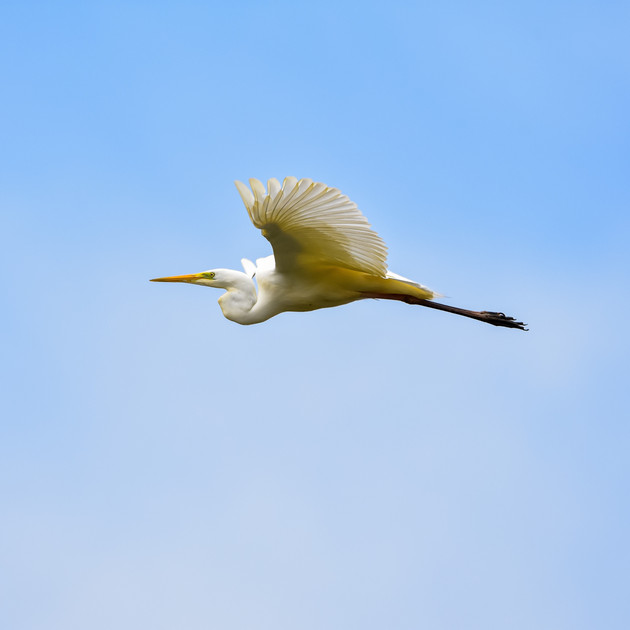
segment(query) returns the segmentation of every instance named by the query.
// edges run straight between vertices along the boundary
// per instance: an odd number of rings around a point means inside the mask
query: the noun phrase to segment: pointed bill
[[[175,276],[158,278],[152,279],[149,281],[156,282],[176,282],[193,283],[202,277],[202,274],[198,273],[196,274],[192,274]]]

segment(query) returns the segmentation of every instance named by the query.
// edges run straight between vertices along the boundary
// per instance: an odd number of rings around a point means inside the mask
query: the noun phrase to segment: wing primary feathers
[[[257,179],[251,178],[249,181],[257,203],[262,203],[266,195],[266,192],[263,184]]]
[[[294,270],[301,264],[299,254],[306,254],[309,260],[314,260],[371,273],[384,277],[387,272],[386,265],[387,249],[384,243],[355,204],[338,190],[307,178],[300,179],[290,176],[284,179],[282,185],[274,178],[267,180],[267,191],[258,179],[250,179],[251,191],[240,182],[235,182],[253,223],[272,244],[278,269]]]
[[[248,186],[237,180],[234,182],[241,197],[245,205],[248,210],[253,206],[254,202],[254,197]]]
[[[275,198],[281,190],[281,186],[279,182],[276,178],[269,178],[267,185],[268,190],[268,194],[271,199],[275,199]]]

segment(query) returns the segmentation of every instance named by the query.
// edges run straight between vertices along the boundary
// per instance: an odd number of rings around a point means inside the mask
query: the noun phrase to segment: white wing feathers
[[[354,203],[337,189],[306,179],[287,177],[281,186],[277,179],[269,179],[266,192],[263,184],[255,179],[249,179],[252,191],[239,181],[235,182],[252,222],[272,244],[278,269],[289,269],[299,264],[300,257],[336,265],[385,277],[387,250],[385,243],[371,228],[367,220]]]
[[[246,274],[252,279],[256,274],[256,266],[253,262],[246,258],[242,258],[241,263]]]

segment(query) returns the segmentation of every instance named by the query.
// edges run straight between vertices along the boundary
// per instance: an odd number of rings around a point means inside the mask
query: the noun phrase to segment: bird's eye
[[[208,279],[214,279],[215,275],[215,273],[213,272],[207,272],[202,275]]]

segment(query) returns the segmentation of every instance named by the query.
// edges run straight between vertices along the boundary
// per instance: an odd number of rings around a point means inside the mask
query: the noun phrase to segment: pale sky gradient
[[[628,325],[629,215],[630,8],[623,2],[283,2],[25,2],[4,3],[0,9],[0,196],[3,278],[0,467],[0,627],[15,630],[242,630],[435,630],[624,630],[630,626]],[[196,272],[266,255],[271,247],[251,225],[232,181],[305,176],[339,188],[354,199],[390,247],[390,268],[443,292],[455,306],[504,311],[530,324],[527,334],[398,303],[368,302],[306,314],[285,314],[256,327],[241,327],[224,319],[210,288],[148,283],[152,277]]]

